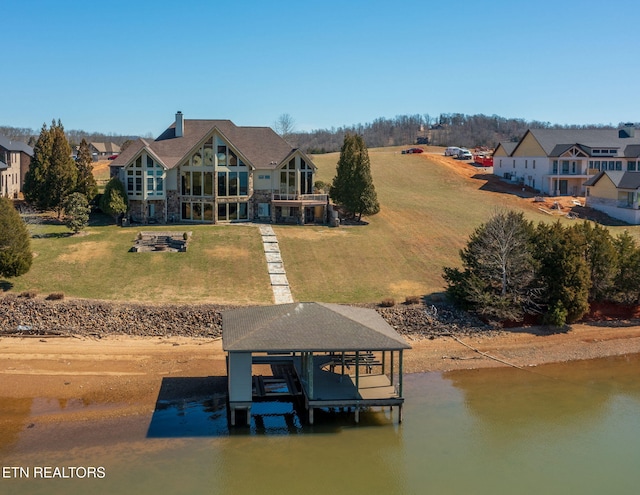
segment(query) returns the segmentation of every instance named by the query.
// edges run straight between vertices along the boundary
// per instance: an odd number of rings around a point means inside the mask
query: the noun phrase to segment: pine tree
[[[611,293],[613,289],[613,282],[617,271],[618,257],[613,241],[608,229],[597,224],[593,225],[586,221],[581,224],[575,226],[576,231],[584,236],[585,244],[585,251],[584,255],[589,268],[591,284],[589,299],[592,301],[606,299]]]
[[[59,219],[64,208],[64,203],[66,199],[74,190],[76,186],[77,172],[76,166],[72,156],[71,148],[64,133],[64,129],[59,119],[57,124],[53,121],[50,131],[52,135],[52,139],[51,160],[47,175],[47,181],[50,198],[50,207],[56,210]]]
[[[101,198],[100,207],[104,213],[112,216],[117,220],[118,216],[126,213],[128,209],[128,198],[123,184],[117,177],[113,177],[107,184],[104,192]]]
[[[23,190],[25,198],[28,202],[39,208],[46,209],[50,206],[47,184],[48,171],[50,166],[52,149],[52,137],[46,125],[47,124],[43,124],[39,137],[34,146],[34,155],[29,167],[29,169],[25,175],[25,180]]]
[[[39,208],[46,209],[55,209],[60,217],[65,199],[75,189],[77,172],[71,153],[71,148],[65,136],[63,127],[60,121],[53,121],[49,130],[44,123],[34,149],[34,157],[25,176],[25,184],[24,189],[25,199]]]
[[[591,283],[589,267],[585,258],[586,240],[577,227],[565,228],[558,222],[553,224],[538,223],[535,235],[536,248],[534,255],[540,264],[538,273],[539,277],[539,282],[544,289],[543,297],[548,309],[546,321],[551,323],[549,317],[553,316],[553,323],[558,327],[557,315],[566,310],[566,320],[570,323],[582,317],[589,309],[588,295]]]
[[[77,172],[77,177],[76,192],[83,194],[89,202],[94,199],[98,191],[97,183],[93,175],[92,155],[87,141],[83,138],[79,146],[78,153],[78,157],[76,162]]]
[[[615,295],[615,299],[621,302],[629,304],[636,304],[640,299],[640,248],[633,237],[626,230],[617,236],[613,241],[617,254],[618,261],[616,274],[614,279]]]
[[[26,226],[18,213],[14,207],[12,201],[4,197],[0,197],[0,276],[9,277],[16,277],[27,273],[31,266],[33,258],[30,246],[30,240],[29,233]]]
[[[68,196],[64,204],[65,220],[65,225],[76,234],[88,225],[90,210],[87,199],[82,193],[74,192]]]
[[[334,202],[343,208],[350,217],[357,216],[359,221],[362,215],[373,215],[381,211],[371,174],[368,151],[361,135],[346,133],[336,169],[336,175],[333,180],[330,190],[330,195]]]

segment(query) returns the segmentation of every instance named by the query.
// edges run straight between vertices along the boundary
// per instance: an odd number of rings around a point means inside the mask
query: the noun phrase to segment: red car
[[[116,154],[110,156],[109,155],[108,160],[113,160],[117,158],[119,156]]]
[[[417,154],[422,153],[425,151],[421,148],[411,148],[407,150],[402,153],[411,154]]]

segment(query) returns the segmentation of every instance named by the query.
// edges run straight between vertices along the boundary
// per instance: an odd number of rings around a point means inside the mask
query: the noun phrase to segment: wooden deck
[[[309,421],[313,424],[313,408],[341,407],[354,408],[357,423],[360,408],[374,407],[397,406],[401,409],[405,399],[399,396],[398,391],[386,375],[379,373],[360,373],[357,379],[357,384],[353,365],[349,373],[332,372],[328,369],[342,370],[339,366],[326,366],[331,358],[327,356],[314,356],[313,394],[301,378],[302,374],[300,359],[294,359],[294,366],[303,390],[306,407],[309,411]],[[372,367],[363,360],[360,366],[371,371]]]

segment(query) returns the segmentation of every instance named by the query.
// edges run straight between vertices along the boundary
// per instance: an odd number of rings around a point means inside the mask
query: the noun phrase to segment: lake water
[[[640,493],[640,355],[544,366],[525,371],[514,369],[497,369],[406,375],[404,422],[398,426],[396,412],[391,417],[388,411],[361,413],[361,423],[355,426],[352,415],[336,413],[316,414],[315,426],[302,425],[290,404],[266,404],[253,409],[260,414],[250,427],[229,430],[221,401],[163,403],[144,417],[58,425],[32,425],[28,416],[37,410],[54,409],[63,405],[37,399],[22,401],[0,400],[0,467],[0,494],[10,494],[305,494],[631,494]],[[45,466],[62,469],[79,468],[83,479],[34,476],[35,469]],[[87,467],[100,467],[103,477],[88,477]],[[23,467],[22,477],[6,467]],[[70,407],[102,407],[65,404]]]

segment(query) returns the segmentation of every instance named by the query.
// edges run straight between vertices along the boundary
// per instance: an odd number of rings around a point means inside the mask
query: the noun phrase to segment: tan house
[[[602,171],[584,183],[587,190],[585,205],[603,212],[612,217],[634,225],[640,225],[640,173],[636,171]]]
[[[327,223],[328,198],[327,194],[314,194],[314,182],[316,167],[306,154],[292,147],[269,127],[241,127],[228,120],[188,120],[178,111],[174,123],[155,140],[139,139],[126,148],[111,164],[111,173],[118,176],[127,190],[131,220],[141,222],[190,222],[207,223],[253,221],[302,224],[311,223]]]
[[[34,153],[32,148],[24,143],[10,140],[4,136],[0,135],[0,196],[14,198],[18,198],[23,188],[24,178],[29,168]]]
[[[100,142],[89,142],[89,148],[91,153],[94,161],[103,160],[111,156],[120,154],[120,148],[117,144],[110,142],[106,143]]]

